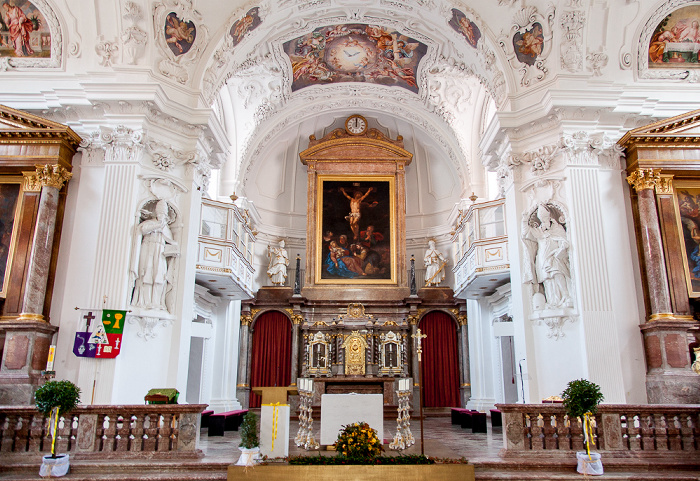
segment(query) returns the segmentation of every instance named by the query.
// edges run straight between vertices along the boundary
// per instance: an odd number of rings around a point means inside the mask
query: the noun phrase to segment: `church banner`
[[[126,311],[116,310],[90,310],[82,309],[81,313],[80,326],[84,326],[85,330],[76,332],[73,350],[74,354],[79,357],[100,358],[114,358],[120,353]]]

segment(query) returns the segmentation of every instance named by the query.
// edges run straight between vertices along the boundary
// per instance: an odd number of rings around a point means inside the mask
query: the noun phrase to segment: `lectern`
[[[296,385],[286,387],[253,387],[252,392],[262,396],[261,409],[260,440],[260,454],[271,458],[288,457],[289,446],[290,407],[287,400],[289,394],[299,394]]]

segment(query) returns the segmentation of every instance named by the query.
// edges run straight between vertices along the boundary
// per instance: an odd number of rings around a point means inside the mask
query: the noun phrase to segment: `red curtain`
[[[459,363],[457,326],[454,320],[448,315],[439,311],[427,313],[419,324],[421,331],[428,337],[422,340],[423,349],[422,370],[421,374],[424,387],[424,407],[460,407],[459,384]]]
[[[262,314],[256,321],[253,326],[251,353],[251,368],[250,387],[289,386],[291,382],[291,361],[292,345],[291,324],[289,318],[281,312],[271,311]],[[250,408],[261,406],[261,397],[251,392],[250,397]]]

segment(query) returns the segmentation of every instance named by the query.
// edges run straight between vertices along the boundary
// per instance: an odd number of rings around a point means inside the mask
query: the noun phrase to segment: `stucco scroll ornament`
[[[186,84],[208,42],[209,33],[201,14],[193,8],[192,0],[163,0],[154,4],[153,11],[153,24],[156,43],[161,53],[161,57],[158,63],[158,69],[161,74],[182,84]]]
[[[549,169],[551,164],[555,157],[559,154],[561,150],[559,146],[555,144],[555,145],[544,146],[535,151],[528,152],[521,154],[511,154],[509,161],[509,165],[513,166],[525,164],[529,164],[533,174],[540,175],[546,173]]]
[[[549,328],[548,337],[557,339],[564,336],[562,329],[565,322],[573,318],[572,281],[570,262],[570,247],[563,208],[551,201],[536,204],[524,217],[524,223],[521,237],[524,247],[523,282],[531,287],[532,316],[531,320],[543,323]]]
[[[546,11],[544,16],[538,12],[537,8],[533,6],[524,7],[515,14],[511,28],[508,32],[502,32],[498,39],[499,44],[503,50],[511,67],[520,73],[520,85],[526,87],[543,80],[548,72],[546,62],[552,48],[552,30],[555,14],[555,9],[553,5]]]
[[[165,319],[158,317],[141,316],[127,315],[127,321],[131,324],[137,324],[140,328],[136,335],[146,341],[149,341],[156,338],[158,334],[156,330],[157,326],[170,327],[173,323],[173,319]]]
[[[561,145],[568,157],[568,163],[575,165],[599,165],[607,169],[620,170],[622,167],[621,160],[624,156],[624,151],[620,146],[606,135],[601,133],[595,134],[584,131],[580,131],[572,134],[563,134],[561,140]]]
[[[131,25],[124,29],[121,36],[123,48],[123,52],[126,58],[127,63],[131,65],[135,65],[138,59],[142,54],[147,41],[148,33],[137,25],[143,18],[141,7],[131,0],[125,4],[124,8],[123,19],[131,21]]]
[[[575,10],[573,11],[564,12],[561,19],[561,26],[563,35],[562,42],[560,46],[561,66],[569,72],[578,72],[582,70],[583,63],[582,44],[582,33],[585,22],[585,15],[583,11]]]

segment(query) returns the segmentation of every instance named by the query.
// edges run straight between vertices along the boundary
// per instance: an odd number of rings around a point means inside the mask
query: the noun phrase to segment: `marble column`
[[[43,320],[43,310],[51,261],[58,206],[59,191],[72,176],[72,174],[59,165],[46,165],[37,168],[35,173],[25,176],[25,185],[30,187],[29,191],[40,188],[40,195],[25,287],[21,312],[19,320]]]
[[[410,327],[410,333],[408,341],[411,363],[411,376],[413,380],[413,391],[412,402],[414,411],[418,412],[420,405],[419,406],[420,398],[420,391],[419,378],[420,378],[418,357],[415,351],[415,339],[413,336],[417,334],[418,320],[418,315],[409,315],[408,320]]]
[[[238,374],[237,378],[238,382],[236,388],[236,396],[245,410],[249,407],[250,387],[249,377],[250,341],[250,327],[252,320],[252,315],[248,314],[241,314],[240,319],[240,338]]]
[[[299,376],[299,368],[300,336],[300,327],[303,320],[303,316],[299,314],[292,314],[292,348],[291,371],[291,385],[296,386],[296,381]]]
[[[465,313],[460,313],[457,319],[459,324],[459,356],[461,364],[460,373],[460,394],[462,405],[464,407],[471,397],[471,386],[470,365],[468,335],[468,321]]]
[[[647,373],[646,382],[648,402],[655,404],[678,403],[700,403],[700,377],[691,370],[691,362],[688,344],[688,333],[698,329],[698,325],[691,316],[673,314],[660,225],[657,209],[655,189],[664,189],[668,187],[661,179],[660,171],[655,169],[636,169],[626,178],[636,191],[638,196],[639,219],[651,314],[647,322],[640,327],[643,334]]]

